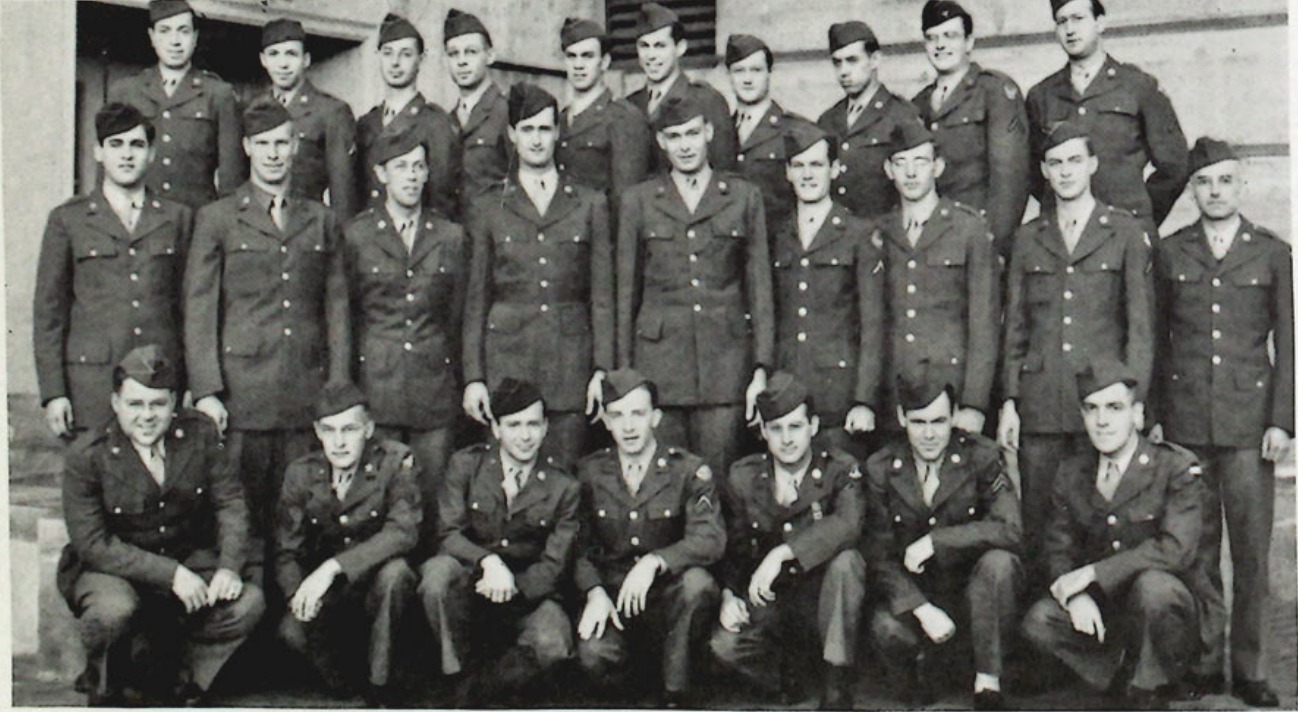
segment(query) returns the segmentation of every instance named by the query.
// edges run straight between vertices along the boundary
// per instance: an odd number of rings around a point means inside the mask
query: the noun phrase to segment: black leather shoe
[[[975,710],[1004,710],[1008,709],[1003,694],[997,690],[983,690],[974,693],[973,704]]]
[[[847,668],[833,665],[826,667],[824,673],[824,687],[819,708],[823,710],[849,710],[853,708],[853,699],[851,685]]]
[[[206,705],[207,692],[193,682],[187,682],[176,691],[176,702],[177,706],[190,707],[200,707]]]
[[[1123,705],[1126,709],[1135,710],[1166,710],[1166,699],[1156,690],[1150,690],[1134,687],[1128,687],[1123,697]]]
[[[1239,680],[1234,683],[1232,691],[1233,695],[1251,707],[1278,707],[1279,703],[1278,697],[1265,680]]]
[[[660,708],[665,709],[680,709],[687,708],[685,692],[679,691],[665,690],[662,694],[660,700]]]
[[[1226,690],[1225,676],[1220,673],[1210,674],[1192,673],[1186,676],[1184,683],[1185,693],[1192,699],[1199,699],[1207,696],[1224,694]]]

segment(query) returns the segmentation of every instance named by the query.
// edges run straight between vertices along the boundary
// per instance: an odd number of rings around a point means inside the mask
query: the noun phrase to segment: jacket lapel
[[[287,203],[287,224],[284,233],[284,240],[289,241],[315,224],[318,219],[318,214],[314,211],[305,210],[308,200],[290,198]]]
[[[1149,444],[1142,437],[1135,453],[1120,481],[1113,497],[1110,508],[1115,509],[1147,489],[1153,480],[1153,470]],[[1098,459],[1097,466],[1093,472],[1098,473]]]
[[[541,216],[540,223],[541,228],[547,228],[565,218],[578,207],[579,201],[574,197],[572,185],[567,178],[561,174],[558,186],[544,216]]]
[[[863,132],[876,123],[883,119],[885,106],[892,99],[885,88],[880,85],[866,107],[853,125],[847,131],[847,136],[852,136]]]
[[[125,226],[112,208],[101,190],[96,192],[86,208],[86,217],[87,223],[91,228],[116,240],[125,243],[132,243],[132,238]]]
[[[1035,236],[1038,243],[1061,260],[1068,261],[1070,258],[1063,240],[1062,234],[1059,228],[1057,214],[1054,210],[1049,210],[1042,215]]]
[[[411,266],[418,265],[434,251],[437,245],[436,235],[432,232],[435,224],[428,216],[424,216],[418,226],[415,239],[409,257]],[[400,244],[401,249],[404,250],[404,245]]]
[[[378,467],[374,464],[376,456],[371,443],[367,443],[353,480],[344,498],[341,502],[341,511],[348,511],[367,500],[371,493],[375,491],[379,485]]]
[[[785,121],[785,113],[778,103],[772,102],[764,116],[759,119],[750,135],[740,148],[742,154],[773,140],[782,139],[784,135],[782,128]]]
[[[730,202],[730,186],[726,179],[722,177],[720,173],[714,171],[694,213],[690,217],[688,222],[693,223],[703,222],[725,208]]]
[[[846,222],[844,218],[848,215],[847,210],[839,204],[835,203],[804,254],[811,254],[832,245],[846,236]],[[795,242],[796,240],[796,221],[795,223]]]
[[[468,123],[461,128],[462,134],[471,134],[484,123],[494,109],[494,105],[501,95],[494,82],[489,84],[483,94],[470,113]],[[458,123],[458,115],[453,110],[452,115]]]
[[[511,212],[536,226],[541,223],[542,217],[533,202],[518,182],[516,175],[511,177],[504,187],[503,194],[504,199],[503,203]]]
[[[1112,233],[1106,209],[1101,205],[1097,203],[1069,259],[1071,264],[1077,264],[1096,251],[1108,241]]]
[[[962,465],[963,456],[959,453],[948,452],[945,456],[938,475],[939,483],[937,491],[935,492],[931,509],[936,512],[945,501],[966,484],[971,474],[968,468]]]
[[[650,501],[661,491],[670,485],[672,478],[667,469],[667,462],[656,452],[654,460],[652,460],[638,491],[634,498],[635,506],[640,506]]]
[[[256,198],[255,189],[251,182],[247,182],[238,191],[238,218],[241,223],[261,233],[278,241],[282,239],[282,235],[271,219],[268,211],[262,209],[260,202]]]
[[[515,497],[510,510],[511,517],[546,499],[548,488],[548,475],[538,462],[522,487]]]
[[[922,227],[920,237],[915,246],[915,253],[922,253],[939,240],[951,227],[951,222],[944,214],[949,215],[949,209],[945,202],[939,202],[926,224]]]
[[[695,217],[691,215],[669,173],[663,173],[657,179],[659,183],[656,198],[654,202],[655,207],[679,222],[687,224],[694,222]]]
[[[404,264],[409,256],[397,230],[397,226],[385,209],[379,207],[376,211],[371,223],[373,243],[395,260]],[[416,239],[416,248],[420,240]]]
[[[1199,262],[1210,271],[1216,271],[1220,266],[1211,251],[1202,219],[1196,222],[1188,239],[1182,241],[1180,247],[1185,252],[1192,258]]]
[[[978,77],[982,71],[976,63],[971,63],[967,70],[965,75],[945,99],[942,105],[932,115],[932,121],[938,121],[950,114],[965,102],[969,94],[975,90]],[[937,90],[935,82],[925,98],[926,105],[931,111],[931,93]]]
[[[120,485],[133,491],[146,492],[158,490],[158,485],[149,472],[128,438],[116,423],[111,423],[109,437],[110,445],[108,457],[109,465],[108,470]]]
[[[891,475],[889,479],[893,490],[908,507],[917,512],[924,512],[929,510],[928,506],[924,503],[919,483],[917,470],[912,455],[908,454],[901,456],[895,456],[891,464]]]
[[[786,510],[789,518],[798,516],[819,503],[823,497],[828,486],[828,479],[825,475],[826,463],[824,457],[814,456],[811,461],[798,488],[798,498]],[[773,460],[769,467],[772,468],[772,485],[770,489],[773,501],[774,483]]]
[[[182,105],[201,94],[203,81],[196,70],[192,67],[180,81],[173,95],[165,100],[166,104],[174,107]],[[161,85],[161,79],[159,79],[159,88]]]
[[[596,119],[607,107],[611,100],[611,92],[605,88],[601,92],[599,97],[590,105],[570,122],[571,108],[565,108],[560,117],[560,134],[563,139],[570,140],[582,135],[601,124]]]
[[[190,473],[189,463],[192,458],[195,449],[191,446],[192,438],[188,437],[183,428],[175,427],[167,434],[165,442],[165,472],[163,490],[169,490],[175,488],[185,482],[185,475]]]
[[[1225,257],[1221,262],[1218,272],[1223,274],[1233,270],[1247,263],[1264,254],[1264,251],[1254,249],[1253,236],[1254,226],[1246,220],[1242,220],[1238,231]],[[1202,241],[1211,258],[1211,251],[1207,247],[1206,234]]]
[[[162,209],[161,203],[146,192],[144,199],[144,204],[137,222],[135,231],[130,238],[132,243],[138,242],[149,236],[153,232],[171,224],[171,220]]]

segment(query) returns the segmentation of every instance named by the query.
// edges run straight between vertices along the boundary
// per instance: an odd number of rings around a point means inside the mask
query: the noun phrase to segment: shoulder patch
[[[1004,93],[1007,99],[1014,100],[1018,98],[1018,87],[1011,82],[1007,82],[1003,88]]]
[[[707,464],[702,465],[696,470],[695,475],[701,481],[707,482],[712,480],[712,471]]]
[[[1003,472],[996,477],[991,486],[990,490],[993,495],[1005,489],[1012,488],[1012,484],[1006,474]]]

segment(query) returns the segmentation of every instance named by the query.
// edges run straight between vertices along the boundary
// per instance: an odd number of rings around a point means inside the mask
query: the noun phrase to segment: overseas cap
[[[724,63],[728,67],[759,52],[764,52],[770,59],[771,51],[767,44],[755,36],[746,34],[731,34],[727,41]]]
[[[1139,381],[1131,370],[1122,362],[1116,359],[1100,357],[1091,360],[1083,370],[1077,373],[1076,382],[1079,402],[1093,394],[1117,383],[1123,383],[1135,391],[1139,386]]]
[[[871,28],[866,23],[859,21],[849,21],[831,25],[828,31],[829,48],[831,53],[855,42],[864,41],[867,49],[878,48],[878,40]]]
[[[638,38],[642,36],[680,22],[679,16],[673,11],[655,2],[650,2],[641,6],[634,29],[634,36]]]
[[[117,380],[123,382],[127,378],[134,380],[149,388],[177,390],[179,386],[179,377],[173,365],[158,345],[150,344],[132,349],[115,368]]]
[[[1052,11],[1052,17],[1056,15],[1061,8],[1069,4],[1072,0],[1050,0]],[[1105,8],[1101,0],[1090,0],[1097,16],[1106,14]]]
[[[273,45],[288,41],[300,41],[305,43],[307,36],[301,23],[295,20],[283,19],[278,19],[268,22],[263,28],[260,47],[264,49]]]
[[[756,405],[763,422],[769,422],[787,415],[803,404],[812,404],[812,398],[803,384],[789,372],[776,372],[768,381],[767,386],[757,397]]]
[[[253,101],[245,110],[243,115],[244,135],[250,138],[276,128],[293,120],[291,116],[285,107],[276,101],[264,97]]]
[[[603,48],[607,45],[608,41],[605,28],[600,24],[590,19],[569,17],[564,20],[560,33],[560,44],[563,49],[582,41],[593,38],[599,39]]]
[[[417,40],[421,50],[425,43],[422,34],[405,17],[390,13],[384,17],[379,30],[378,46],[381,47],[390,42],[408,38],[413,38]]]
[[[1080,125],[1070,121],[1063,121],[1054,127],[1047,136],[1045,144],[1042,149],[1043,153],[1067,142],[1079,138],[1084,138],[1089,139],[1089,133]]]
[[[1199,138],[1189,153],[1189,174],[1193,175],[1202,169],[1218,163],[1230,160],[1239,160],[1233,149],[1228,143],[1208,137]]]
[[[192,8],[186,0],[150,0],[148,9],[151,26],[162,20],[187,12],[195,14]]]
[[[372,153],[372,159],[375,165],[382,165],[395,158],[406,155],[422,144],[427,152],[427,146],[423,142],[422,137],[414,125],[408,125],[404,128],[399,130],[385,130],[378,138]]]
[[[95,115],[95,128],[97,141],[101,143],[109,137],[124,133],[142,125],[146,126],[146,133],[150,125],[148,121],[134,105],[117,102],[104,105]]]
[[[520,122],[533,117],[542,112],[547,108],[555,108],[556,119],[558,114],[558,103],[556,98],[547,91],[535,85],[523,82],[519,82],[511,86],[507,97],[508,121],[510,126],[516,126]]]
[[[332,381],[325,384],[316,400],[315,409],[315,416],[317,420],[344,412],[358,405],[367,406],[368,401],[362,390],[350,381]]]
[[[470,34],[481,34],[491,43],[490,33],[476,15],[451,8],[444,22],[444,30],[443,43],[460,36]]]
[[[538,402],[544,402],[543,397],[538,387],[533,382],[506,377],[496,387],[490,395],[491,412],[497,420],[519,412]]]
[[[811,148],[821,141],[826,141],[829,147],[829,156],[832,161],[837,155],[837,141],[835,136],[827,132],[816,124],[805,120],[791,120],[785,125],[784,144],[786,157],[790,160]]]
[[[655,131],[660,131],[683,124],[697,117],[706,116],[703,105],[690,93],[683,96],[671,97],[663,105],[653,127]]]
[[[942,393],[946,392],[952,401],[952,407],[955,408],[955,389],[949,382],[938,377],[926,362],[918,373],[911,379],[899,374],[897,378],[897,390],[898,402],[904,412],[922,409],[935,402]]]
[[[956,18],[961,18],[967,28],[971,28],[973,23],[971,15],[957,2],[950,0],[930,0],[925,5],[922,11],[922,31],[926,31],[933,27],[938,26]]]
[[[926,126],[919,120],[912,121],[901,121],[895,125],[891,134],[891,140],[893,144],[892,155],[913,149],[926,143],[935,142],[934,136]]]
[[[638,388],[645,387],[649,392],[652,399],[656,405],[657,399],[657,389],[655,384],[642,374],[634,369],[625,368],[615,370],[606,374],[601,384],[602,398],[605,405],[618,401],[625,397]]]

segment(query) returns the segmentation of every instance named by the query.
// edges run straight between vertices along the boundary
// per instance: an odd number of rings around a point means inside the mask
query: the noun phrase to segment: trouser
[[[332,689],[345,690],[359,681],[360,671],[365,670],[369,685],[382,687],[390,681],[397,656],[395,643],[406,608],[414,594],[416,583],[415,574],[402,557],[386,561],[377,571],[356,581],[336,580],[323,599],[319,614],[309,622],[301,622],[289,612],[281,619],[279,634],[289,648],[307,657]]]
[[[478,688],[491,688],[494,695],[517,692],[558,663],[573,658],[574,648],[571,620],[555,600],[530,601],[518,594],[508,603],[493,603],[472,590],[478,569],[447,555],[438,555],[425,562],[420,569],[419,595],[437,647],[436,653],[442,674],[453,675],[494,659],[494,664],[481,670],[484,681]]]
[[[86,682],[92,699],[106,699],[126,686],[149,687],[171,693],[188,681],[207,691],[225,663],[249,635],[266,610],[263,591],[253,583],[244,583],[240,598],[208,606],[190,614],[170,590],[131,582],[117,576],[87,571],[79,576],[72,591],[72,608],[87,655]],[[138,656],[132,653],[139,648],[147,648],[147,655]],[[210,583],[212,572],[201,574]]]
[[[1230,628],[1231,671],[1235,680],[1265,680],[1266,674],[1262,635],[1269,587],[1268,564],[1274,514],[1274,466],[1261,458],[1260,447],[1248,448],[1200,447],[1193,448],[1203,467],[1206,492],[1204,525],[1195,566],[1194,589],[1202,605],[1201,634],[1204,647],[1195,672],[1210,674],[1223,672],[1225,657],[1225,631],[1227,623],[1221,567],[1222,515],[1229,531],[1230,557],[1233,569],[1233,605],[1229,616]]]
[[[1048,585],[1044,549],[1045,532],[1050,516],[1050,502],[1059,462],[1089,445],[1087,434],[1081,433],[1041,434],[1021,433],[1017,458],[1019,479],[1015,482],[1020,495],[1023,530],[1024,560],[1027,564],[1028,588],[1033,589],[1044,583]],[[1011,478],[1016,473],[1010,469]]]
[[[623,618],[624,632],[609,624],[601,637],[578,641],[578,657],[581,667],[592,680],[609,690],[618,690],[625,680],[630,656],[629,649],[632,644],[661,650],[663,688],[670,693],[683,692],[689,689],[692,653],[701,642],[716,617],[719,590],[712,576],[704,568],[692,567],[677,575],[665,575],[656,580],[647,597],[646,610],[634,618]],[[618,592],[611,590],[608,595],[615,598]]]
[[[1017,556],[1005,550],[993,549],[985,552],[978,558],[967,576],[963,590],[943,591],[924,591],[929,602],[945,611],[956,624],[957,636],[968,630],[968,639],[972,646],[975,672],[998,676],[1003,673],[1004,656],[1017,622],[1017,598],[1022,582],[1022,567]],[[887,660],[913,660],[919,652],[932,643],[911,611],[897,614],[883,607],[875,611],[871,623],[871,635]]]
[[[1038,650],[1058,658],[1095,689],[1109,689],[1126,656],[1132,669],[1128,687],[1151,691],[1180,680],[1198,648],[1199,638],[1196,602],[1188,587],[1174,575],[1161,570],[1146,570],[1137,575],[1125,589],[1098,601],[1106,631],[1105,642],[1074,630],[1068,612],[1049,596],[1034,603],[1023,622],[1023,636]]]
[[[842,450],[855,458],[864,472],[864,466],[870,456],[880,449],[886,437],[883,430],[876,426],[876,431],[865,433],[848,433],[842,426],[826,427],[823,423],[813,447],[832,447]]]
[[[265,562],[268,570],[273,559],[272,545],[274,540],[277,517],[277,506],[282,487],[284,472],[289,464],[318,447],[318,441],[310,429],[230,430],[227,437],[227,454],[237,471],[249,504],[251,529],[253,536],[261,539],[265,547]],[[267,571],[266,581],[274,581],[273,572]]]
[[[657,440],[667,445],[680,446],[703,458],[717,476],[723,480],[730,464],[738,458],[745,429],[743,405],[726,405],[712,406],[705,405],[684,407],[661,407],[663,415],[656,431]]]
[[[851,549],[840,553],[825,566],[792,582],[777,591],[776,600],[764,606],[748,605],[750,623],[734,633],[717,626],[710,641],[711,652],[720,663],[760,686],[772,689],[780,682],[781,663],[799,659],[812,647],[820,647],[819,658],[829,665],[839,667],[851,666],[855,661],[861,610],[865,589],[865,561],[858,551]],[[813,631],[817,634],[818,645],[809,640]],[[746,598],[746,590],[736,594]]]
[[[420,529],[419,550],[430,552],[436,548],[439,524],[438,495],[452,448],[453,429],[449,426],[429,429],[420,429],[396,426],[379,426],[376,431],[378,437],[395,440],[409,445],[415,457],[423,512]]]
[[[543,460],[552,459],[553,465],[570,472],[575,472],[576,463],[586,454],[586,446],[590,424],[583,412],[554,412],[547,415],[548,423],[547,433],[542,449]]]

